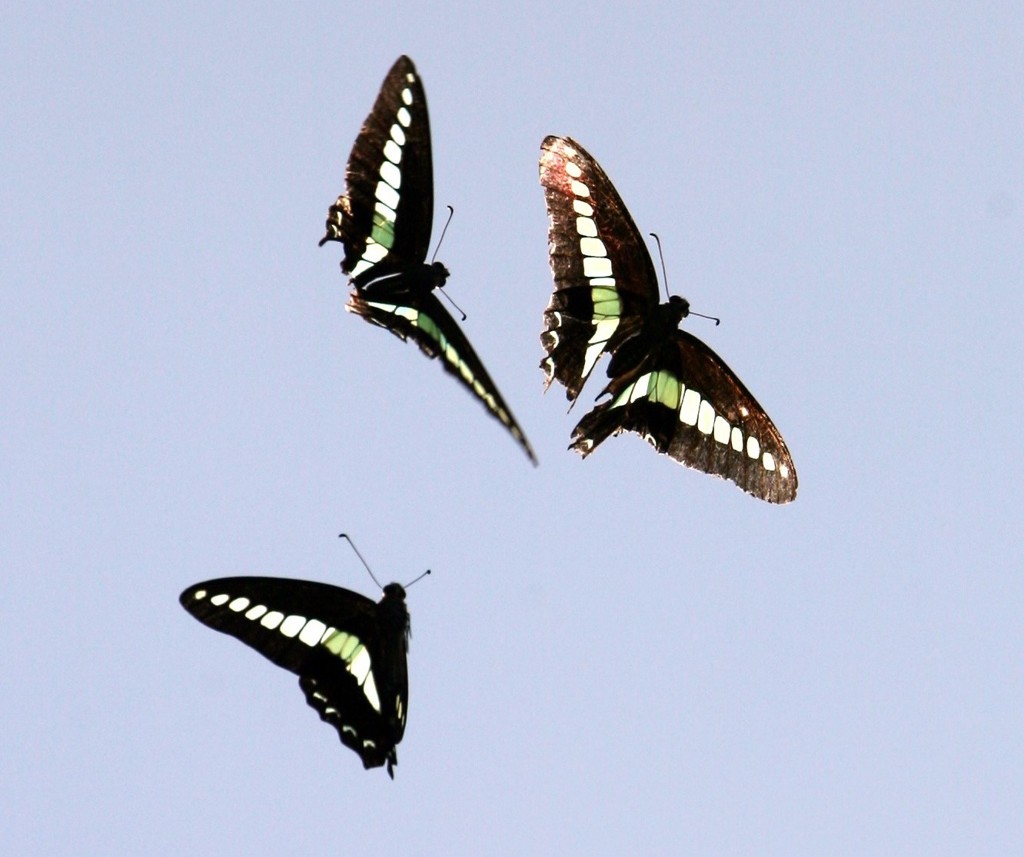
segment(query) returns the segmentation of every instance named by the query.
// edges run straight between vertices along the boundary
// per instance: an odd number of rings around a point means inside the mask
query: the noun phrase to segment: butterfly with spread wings
[[[529,442],[464,333],[432,291],[444,285],[450,273],[441,262],[426,263],[433,218],[433,190],[430,128],[424,88],[412,61],[404,55],[396,61],[384,81],[376,101],[353,146],[346,169],[346,190],[329,209],[322,245],[328,241],[339,241],[346,251],[340,268],[349,276],[353,290],[346,308],[404,340],[411,338],[429,358],[440,357],[443,367],[457,378],[515,438],[535,465],[537,461]]]
[[[548,136],[541,145],[540,182],[544,188],[549,219],[549,259],[555,287],[544,316],[545,328],[540,338],[547,355],[541,362],[548,387],[554,378],[565,386],[568,399],[574,402],[602,354],[609,353],[608,382],[601,394],[609,396],[581,419],[573,431],[571,447],[586,457],[609,436],[630,430],[642,436],[658,451],[690,467],[733,481],[745,491],[767,502],[784,503],[795,499],[798,482],[794,465],[779,430],[736,375],[706,344],[677,326],[689,313],[689,302],[677,295],[660,304],[657,278],[648,249],[618,193],[597,161],[571,138]]]
[[[192,616],[212,628],[235,637],[281,667],[297,674],[308,704],[317,711],[322,719],[336,728],[342,743],[359,754],[365,768],[386,766],[390,777],[397,760],[395,747],[403,737],[408,711],[407,651],[410,625],[403,587],[395,582],[385,586],[383,598],[377,603],[357,593],[327,584],[293,579],[261,577],[233,577],[207,581],[191,586],[180,595],[180,603]]]

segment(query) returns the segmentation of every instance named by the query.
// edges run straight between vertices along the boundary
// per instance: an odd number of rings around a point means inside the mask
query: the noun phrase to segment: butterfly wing
[[[732,481],[749,494],[771,503],[785,503],[795,499],[797,488],[796,470],[781,433],[742,382],[712,349],[686,331],[678,330],[652,354],[620,372],[615,360],[609,368],[610,380],[604,392],[610,396],[585,416],[574,429],[572,447],[585,457],[610,435],[632,430],[645,438],[658,452],[665,453],[685,465]]]
[[[549,221],[549,259],[554,281],[554,290],[544,315],[545,329],[540,338],[547,355],[542,362],[548,386],[554,378],[565,386],[568,399],[575,400],[602,353],[615,350],[621,343],[638,332],[644,317],[658,305],[658,285],[651,257],[636,226],[617,191],[598,163],[574,139],[548,136],[541,145],[540,182],[544,188]]]
[[[181,605],[198,620],[214,629],[234,636],[278,665],[297,674],[308,703],[338,731],[342,743],[357,752],[367,768],[387,764],[389,775],[396,760],[395,746],[403,736],[407,713],[408,689],[406,655],[408,616],[404,603],[404,591],[392,584],[379,604],[349,590],[310,581],[257,577],[236,577],[206,581],[187,588],[180,597]]]
[[[331,240],[343,243],[345,253],[341,268],[357,282],[422,264],[428,251],[433,215],[432,155],[428,113],[424,89],[412,61],[401,55],[386,76],[376,101],[353,146],[346,169],[346,190],[329,210],[325,235],[319,245]]]
[[[488,412],[502,423],[522,447],[532,462],[537,465],[537,459],[528,440],[465,334],[433,293],[375,292],[372,286],[364,290],[355,289],[346,308],[373,323],[386,328],[402,339],[412,339],[429,358],[441,358],[441,365],[482,402]]]

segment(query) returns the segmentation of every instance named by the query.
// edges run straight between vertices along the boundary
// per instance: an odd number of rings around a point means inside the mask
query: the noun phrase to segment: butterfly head
[[[678,295],[670,295],[667,301],[656,306],[651,313],[646,323],[646,328],[651,335],[660,336],[670,335],[671,331],[677,330],[682,319],[689,315],[689,302],[684,298]]]
[[[405,588],[396,582],[393,582],[386,585],[383,589],[385,601],[402,603],[405,601],[406,593]]]
[[[677,322],[689,315],[689,302],[684,298],[678,295],[671,295],[668,301],[668,305],[673,309],[673,315],[678,314]]]
[[[450,273],[443,263],[434,260],[429,266],[433,288],[443,287],[450,275]]]

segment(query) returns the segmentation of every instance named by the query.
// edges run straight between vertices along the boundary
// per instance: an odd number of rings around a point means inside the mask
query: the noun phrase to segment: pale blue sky
[[[783,4],[672,3],[387,4],[17,4],[0,11],[0,176],[0,560],[2,564],[0,852],[15,855],[203,854],[998,855],[1024,852],[1024,585],[1020,568],[1024,175],[1024,15],[1019,4]],[[738,372],[782,430],[800,473],[798,501],[780,509],[656,455],[634,435],[610,440],[585,462],[564,449],[597,384],[569,416],[560,389],[542,397],[540,321],[551,287],[537,155],[546,133],[573,135],[605,166],[642,230],[661,233],[672,289],[723,323],[685,322]],[[316,248],[352,142],[392,61],[404,52],[418,64],[432,113],[436,204],[457,209],[441,253],[469,335],[539,454],[535,470],[495,420],[419,352],[346,313],[338,247]],[[379,596],[337,532],[350,532],[381,579],[407,581],[429,566],[435,575],[411,589],[410,718],[394,781],[361,765],[306,705],[294,677],[187,616],[176,597],[191,582],[239,573],[314,578]]]

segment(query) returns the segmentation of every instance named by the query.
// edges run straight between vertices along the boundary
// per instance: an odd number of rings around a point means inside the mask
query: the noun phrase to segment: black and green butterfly
[[[574,402],[602,354],[609,353],[608,382],[601,395],[609,396],[582,418],[573,431],[571,447],[586,456],[610,435],[632,430],[646,439],[655,449],[688,466],[730,480],[755,497],[774,503],[792,502],[798,489],[795,467],[780,432],[737,376],[706,344],[677,326],[689,313],[689,302],[677,295],[660,304],[657,276],[647,247],[617,191],[595,159],[571,138],[548,136],[541,145],[540,182],[544,188],[549,219],[549,259],[555,287],[544,316],[545,328],[540,338],[547,355],[541,363],[549,386],[553,378],[564,384],[569,399]]]
[[[469,389],[518,441],[535,465],[537,461],[528,440],[463,332],[432,291],[445,283],[450,273],[441,262],[426,263],[433,218],[433,194],[431,140],[424,88],[411,60],[403,55],[396,61],[384,81],[376,101],[355,142],[348,161],[345,193],[330,207],[321,246],[328,241],[342,242],[345,252],[341,267],[354,288],[346,308],[404,340],[412,338],[429,358],[441,357],[443,367]]]
[[[190,585],[180,596],[180,603],[192,616],[212,628],[235,637],[283,668],[297,674],[308,704],[317,711],[322,719],[336,728],[343,744],[358,753],[366,769],[386,765],[390,777],[397,759],[395,747],[403,737],[408,711],[407,653],[410,624],[403,587],[395,582],[385,586],[383,598],[377,603],[357,593],[327,584],[301,580],[265,577],[230,577]]]

